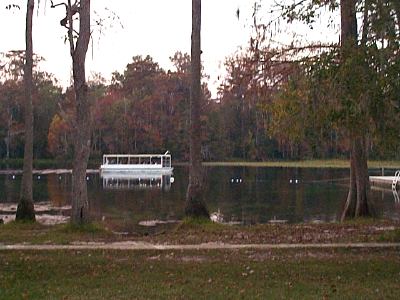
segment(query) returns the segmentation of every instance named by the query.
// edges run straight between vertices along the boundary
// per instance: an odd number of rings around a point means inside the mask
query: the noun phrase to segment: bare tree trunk
[[[9,160],[10,158],[10,141],[11,137],[10,133],[10,129],[8,127],[7,132],[7,136],[4,140],[6,145],[6,159]]]
[[[368,154],[367,139],[366,134],[355,138],[354,147],[354,151],[356,152],[355,159],[356,182],[357,192],[357,199],[356,204],[355,217],[364,216],[370,216],[374,215],[372,203],[369,202],[369,198],[368,196],[370,189],[367,160],[368,160]]]
[[[368,198],[369,188],[369,182],[367,161],[368,157],[367,153],[366,134],[363,128],[350,128],[349,132],[349,136],[351,143],[350,157],[351,162],[350,167],[350,187],[346,203],[341,218],[343,222],[346,218],[350,218],[373,215],[373,207]],[[341,34],[342,62],[345,63],[357,49],[357,37],[356,0],[341,0]],[[362,99],[353,99],[353,101],[365,101]],[[344,87],[346,91],[348,89]]]
[[[7,103],[7,135],[4,139],[6,146],[6,159],[9,160],[10,158],[10,153],[11,135],[12,117],[10,105],[10,104],[11,103]],[[9,98],[8,101],[9,102]]]
[[[186,203],[185,212],[187,217],[204,217],[209,218],[209,213],[206,207],[204,200],[203,177],[201,161],[201,134],[200,111],[200,103],[202,98],[201,93],[201,0],[192,0],[192,33],[191,56],[191,76],[190,113],[190,159],[189,182],[186,197]]]
[[[24,220],[35,221],[35,216],[33,200],[32,185],[33,143],[33,110],[32,103],[33,81],[33,54],[32,31],[32,25],[34,6],[34,0],[27,0],[26,27],[26,57],[24,75],[25,104],[24,108],[25,136],[24,154],[23,175],[20,194],[20,198],[16,214],[16,220],[20,221]]]
[[[343,210],[342,212],[341,219],[342,223],[345,219],[355,215],[355,201],[357,193],[356,181],[355,172],[355,164],[353,152],[353,145],[351,145],[350,158],[350,185],[348,194],[346,202]]]
[[[351,47],[356,47],[358,35],[357,29],[356,8],[356,0],[340,0],[341,24],[341,44],[342,48]]]
[[[75,135],[72,183],[72,211],[71,222],[75,224],[84,224],[90,222],[89,211],[89,204],[87,196],[87,189],[86,172],[91,146],[90,103],[88,97],[88,87],[86,82],[85,65],[86,55],[90,38],[90,0],[81,0],[79,14],[80,26],[78,39],[76,44],[76,48],[71,47],[71,51],[73,63],[73,74],[76,105]],[[72,13],[70,13],[70,25],[72,28]]]

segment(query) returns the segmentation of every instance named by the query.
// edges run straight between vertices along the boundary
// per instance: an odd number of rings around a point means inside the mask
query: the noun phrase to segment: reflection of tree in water
[[[395,203],[400,204],[400,197],[397,190],[395,189],[392,191],[393,193]]]
[[[3,187],[0,186],[0,190],[2,190],[5,192],[1,193],[3,195],[0,199],[0,202],[9,203],[15,203],[18,199],[18,191],[17,193],[18,188],[16,184],[17,180],[16,178],[13,179],[12,175],[4,175],[6,176],[2,176],[4,180],[3,183]]]
[[[184,180],[177,180],[170,184],[170,178],[163,178],[162,181],[171,187],[165,189],[165,186],[157,186],[157,180],[151,181],[152,177],[144,180],[145,176],[141,176],[139,186],[139,179],[135,178],[131,179],[123,178],[117,182],[116,178],[110,178],[112,184],[111,188],[104,186],[104,178],[98,177],[97,178],[97,183],[91,183],[96,181],[91,179],[88,188],[91,207],[91,212],[96,220],[104,220],[108,227],[116,231],[125,232],[129,232],[136,228],[141,221],[159,220],[164,221],[182,219],[184,214],[185,184]],[[177,176],[182,179],[182,175]],[[181,172],[177,171],[178,175]]]
[[[21,175],[8,174],[6,175],[0,175],[0,203],[17,203],[19,198],[19,193],[20,193],[19,189],[21,184]]]
[[[264,223],[274,219],[285,219],[291,222],[307,222],[315,220],[332,221],[340,209],[340,202],[347,192],[348,178],[347,170],[309,169],[301,169],[296,174],[293,168],[259,168],[209,167],[207,174],[207,204],[211,213],[220,211],[224,216],[224,222]],[[150,190],[110,191],[102,189],[102,181],[98,175],[89,174],[88,187],[91,211],[97,220],[101,220],[104,215],[108,226],[109,221],[115,223],[117,228],[124,228],[131,229],[141,221],[148,220],[181,220],[184,215],[184,202],[187,183],[187,168],[178,167],[173,171],[175,180],[168,192],[162,189]],[[51,174],[42,176],[40,180],[34,175],[34,189],[35,201],[50,201],[53,207],[67,206],[71,185],[71,174],[65,174],[61,175]],[[389,190],[372,190],[372,195],[376,200],[377,208],[381,215],[390,218],[399,218],[400,212],[400,203],[395,204],[393,192]],[[0,202],[17,203],[21,176],[0,175]],[[300,179],[298,184],[290,183],[290,179]],[[242,182],[236,182],[232,183],[232,179],[242,179]]]
[[[209,175],[207,179],[209,186],[208,195],[210,212],[220,212],[224,217],[224,222],[240,221],[246,224],[263,223],[273,220],[287,220],[291,222],[299,222],[317,220],[330,221],[336,217],[339,196],[346,191],[346,187],[341,187],[330,181],[334,178],[343,178],[343,170],[276,168],[214,167],[207,171]]]
[[[70,182],[67,175],[62,175],[52,174],[47,176],[47,188],[49,201],[50,201],[52,206],[57,207],[59,207],[67,205],[69,197],[68,198],[68,193]]]

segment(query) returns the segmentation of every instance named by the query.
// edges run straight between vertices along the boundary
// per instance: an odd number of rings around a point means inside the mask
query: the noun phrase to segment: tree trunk
[[[10,136],[10,131],[8,128],[7,132],[7,136],[4,140],[6,145],[6,159],[9,160],[10,158],[10,142],[11,134]]]
[[[342,223],[346,218],[349,218],[355,215],[355,201],[357,193],[356,181],[355,174],[355,164],[353,152],[353,145],[351,145],[350,158],[350,185],[348,194],[343,211],[342,212],[341,219]]]
[[[350,187],[346,203],[342,212],[341,221],[343,221],[347,218],[352,218],[364,216],[369,216],[373,215],[372,203],[369,203],[368,195],[369,191],[369,182],[367,160],[366,132],[361,128],[349,128],[349,138],[351,142],[350,151]],[[349,58],[354,54],[357,47],[357,37],[356,0],[341,0],[341,34],[342,62],[344,65]],[[344,90],[348,92],[349,88],[344,86]],[[359,99],[351,99],[354,101],[364,101]]]
[[[368,172],[367,158],[367,147],[365,134],[364,136],[355,138],[353,150],[356,154],[354,157],[354,163],[357,193],[355,213],[354,216],[356,217],[365,216],[369,216],[373,215],[372,206],[368,202],[368,196],[370,188]]]
[[[399,32],[400,32],[400,2],[397,0],[391,0],[393,4],[397,19],[397,23]]]
[[[340,0],[341,24],[341,46],[343,50],[349,47],[356,47],[357,43],[358,34],[357,30],[356,7],[356,0]]]
[[[186,205],[185,212],[187,217],[202,217],[209,218],[209,213],[206,207],[204,200],[203,177],[201,161],[201,130],[200,115],[201,89],[201,0],[192,0],[192,32],[191,55],[191,83],[190,106],[190,158],[189,181],[186,197]]]
[[[32,175],[33,153],[33,110],[32,103],[33,81],[33,54],[32,31],[32,25],[34,6],[34,0],[27,0],[26,27],[26,57],[24,73],[24,79],[25,101],[24,109],[25,135],[24,155],[23,172],[19,204],[17,208],[16,217],[17,221],[27,220],[28,221],[35,221],[35,216],[32,191]]]
[[[90,222],[89,211],[89,204],[87,196],[87,189],[86,172],[91,146],[90,103],[88,97],[88,87],[86,82],[85,65],[86,55],[90,38],[90,0],[81,0],[79,14],[80,26],[78,39],[76,44],[76,48],[71,47],[72,53],[74,87],[76,106],[75,134],[74,151],[72,182],[72,211],[71,222],[75,224],[84,224]]]
[[[354,137],[351,142],[350,175],[350,186],[348,196],[341,217],[342,223],[346,218],[351,218],[365,216],[373,216],[375,212],[374,211],[373,203],[369,202],[369,198],[368,195],[370,187],[369,181],[367,161],[367,150],[365,138],[359,137]]]

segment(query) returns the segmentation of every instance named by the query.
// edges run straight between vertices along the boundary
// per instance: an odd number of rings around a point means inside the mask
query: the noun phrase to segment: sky
[[[92,0],[92,19],[98,19],[97,15],[104,17],[111,16],[110,10],[118,16],[119,21],[112,22],[112,26],[106,26],[101,34],[98,27],[93,27],[93,38],[87,56],[87,74],[89,78],[95,73],[101,73],[104,78],[109,80],[114,71],[123,72],[127,64],[131,62],[133,56],[140,55],[149,55],[166,70],[172,68],[169,58],[177,51],[190,53],[191,19],[191,0]],[[241,47],[245,47],[250,40],[253,6],[253,0],[202,0],[202,57],[205,73],[210,76],[209,85],[211,92],[215,97],[217,87],[225,74],[223,64],[226,57],[231,55]],[[34,52],[47,60],[41,64],[41,69],[53,73],[63,86],[68,86],[71,81],[71,59],[69,55],[69,48],[65,41],[66,29],[59,25],[59,21],[65,17],[65,9],[61,7],[50,9],[50,0],[41,0],[39,9],[35,11],[33,35]],[[8,11],[3,8],[6,4],[6,0],[0,0],[0,52],[24,49],[25,45],[24,37],[25,29],[25,0],[13,0],[21,5],[21,10]],[[238,8],[240,12],[240,19],[235,15]],[[304,33],[308,35],[307,28],[303,28]],[[320,39],[319,35],[314,32],[316,39]]]
[[[112,15],[104,7],[112,11],[119,17],[119,21],[114,22],[112,27],[105,28],[103,34],[99,33],[99,28],[93,28],[93,38],[87,56],[87,73],[89,77],[94,73],[100,73],[109,80],[113,71],[123,72],[127,64],[131,62],[133,56],[140,55],[149,55],[165,69],[173,68],[169,59],[177,50],[190,53],[191,19],[191,0],[116,0],[112,1],[102,0],[92,0],[92,16],[96,20],[96,15],[105,16]],[[223,64],[225,57],[231,55],[241,46],[245,46],[250,36],[250,26],[252,10],[252,1],[246,0],[202,0],[202,55],[205,71],[211,77],[209,83],[214,94],[218,76],[223,74]],[[50,0],[41,0],[39,10],[35,11],[33,35],[34,52],[46,59],[41,68],[54,74],[63,86],[69,85],[71,76],[71,60],[69,56],[69,49],[65,42],[66,29],[59,25],[59,21],[66,15],[63,7],[51,9],[49,5]],[[0,52],[25,48],[24,34],[25,30],[25,1],[17,1],[21,6],[21,10],[8,11],[0,6]],[[236,12],[239,7],[242,16],[237,20]]]

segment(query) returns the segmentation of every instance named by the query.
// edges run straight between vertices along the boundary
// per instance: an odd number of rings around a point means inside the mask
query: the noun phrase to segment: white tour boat
[[[126,172],[133,173],[137,172],[144,173],[159,173],[165,175],[172,174],[173,169],[171,165],[171,156],[168,151],[164,154],[140,154],[136,155],[124,154],[113,154],[103,155],[103,162],[100,167],[101,173],[112,172]]]

